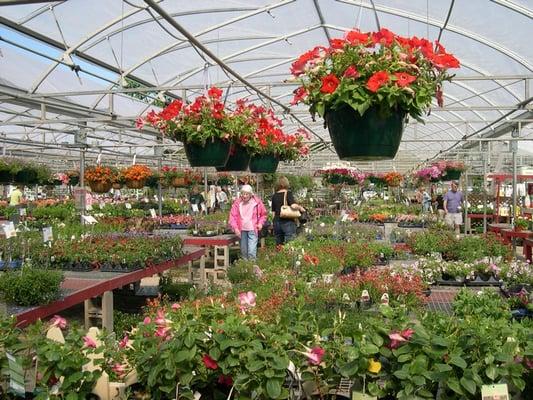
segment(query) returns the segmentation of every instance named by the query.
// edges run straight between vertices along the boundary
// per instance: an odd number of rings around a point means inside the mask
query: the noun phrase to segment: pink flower
[[[136,128],[139,129],[143,129],[145,121],[144,120],[142,117],[140,117],[136,119],[135,124]]]
[[[400,332],[401,336],[402,336],[407,340],[409,340],[414,333],[414,330],[413,330],[409,328]]]
[[[126,371],[125,366],[119,363],[115,363],[112,367],[112,371],[116,373],[118,377],[123,377]]]
[[[67,325],[67,323],[66,319],[63,318],[58,315],[56,315],[50,320],[51,326],[60,328],[61,329],[65,329]]]
[[[167,336],[169,336],[170,327],[160,326],[156,329],[155,335],[156,337],[167,338]]]
[[[96,342],[91,338],[87,336],[84,336],[83,339],[84,343],[84,347],[92,348],[96,348],[97,346]]]
[[[160,309],[157,312],[157,316],[155,320],[153,321],[158,325],[166,325],[167,322],[165,316],[164,310]]]
[[[325,350],[323,348],[319,347],[315,347],[306,353],[304,353],[307,357],[310,365],[318,365],[321,363],[322,359],[325,354]]]
[[[173,303],[171,306],[172,310],[177,310],[181,308],[181,305],[178,303]]]
[[[256,305],[256,295],[253,291],[249,291],[247,292],[243,292],[239,294],[239,300],[241,307],[245,308],[249,308],[257,306]]]
[[[411,329],[409,328],[404,330],[399,333],[397,332],[393,332],[389,334],[389,338],[391,341],[389,345],[389,348],[393,349],[397,349],[403,343],[409,340],[413,334],[415,332]]]
[[[143,323],[146,325],[151,323],[151,318],[147,316],[147,317],[144,318]]]
[[[204,354],[202,358],[202,360],[206,368],[216,370],[218,367],[218,365],[216,361],[208,355],[206,354]]]
[[[123,339],[121,341],[120,339],[119,346],[120,348],[124,348],[128,345],[129,341],[129,339],[128,335],[125,335]]]

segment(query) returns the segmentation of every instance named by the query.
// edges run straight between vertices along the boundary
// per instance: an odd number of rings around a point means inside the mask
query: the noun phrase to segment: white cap
[[[246,184],[242,186],[240,190],[242,192],[246,192],[252,194],[253,194],[253,189],[250,185]]]

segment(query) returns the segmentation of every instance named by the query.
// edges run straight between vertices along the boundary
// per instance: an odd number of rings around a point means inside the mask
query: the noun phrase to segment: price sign
[[[6,237],[7,238],[16,237],[16,232],[15,227],[13,222],[8,222],[7,224],[3,226],[4,233]]]
[[[507,384],[497,384],[493,385],[482,385],[481,394],[481,398],[484,400],[509,400],[509,396]]]
[[[82,217],[85,222],[89,224],[94,224],[98,222],[93,216],[87,215],[83,215]]]
[[[43,240],[45,243],[50,242],[53,240],[52,227],[44,227],[43,230]]]

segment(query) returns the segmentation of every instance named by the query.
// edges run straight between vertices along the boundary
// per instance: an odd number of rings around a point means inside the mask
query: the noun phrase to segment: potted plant
[[[146,179],[152,176],[152,172],[148,166],[140,164],[136,164],[126,168],[121,171],[122,176],[123,175],[126,182],[126,186],[131,189],[139,189],[144,187]]]
[[[180,100],[175,100],[158,113],[153,110],[144,118],[137,119],[137,127],[142,127],[146,122],[155,127],[168,137],[183,143],[186,155],[189,162],[193,167],[224,166],[228,158],[232,139],[226,128],[228,121],[224,104],[222,100],[222,90],[212,86],[206,94],[198,97],[191,103],[186,105]]]
[[[347,31],[344,38],[332,39],[329,48],[318,46],[300,56],[291,66],[291,72],[301,86],[296,89],[292,104],[302,102],[310,106],[310,112],[313,116],[317,113],[325,118],[335,150],[342,160],[369,160],[392,159],[397,152],[403,131],[404,121],[407,115],[419,120],[431,104],[432,96],[436,96],[439,106],[443,103],[442,82],[451,78],[446,69],[459,67],[459,61],[438,42],[434,44],[425,39],[403,37],[383,28],[377,32]]]
[[[515,218],[514,223],[514,227],[515,231],[519,231],[526,230],[528,229],[530,220],[525,217],[518,216],[520,217]]]
[[[230,186],[234,184],[234,178],[231,174],[223,172],[219,172],[218,174],[217,172],[217,177],[216,182],[218,186]]]
[[[110,167],[100,166],[96,166],[94,167],[88,167],[85,172],[84,177],[93,192],[98,193],[106,193],[111,189],[112,185],[116,178],[116,175]]]
[[[433,164],[432,166],[437,167],[441,172],[441,178],[448,181],[460,179],[462,172],[466,170],[464,163],[457,161],[446,161],[442,160]]]

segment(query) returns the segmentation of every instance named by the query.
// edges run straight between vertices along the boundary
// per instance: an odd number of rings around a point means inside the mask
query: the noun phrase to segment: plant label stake
[[[155,209],[151,208],[150,211],[151,216],[154,220],[157,216]]]
[[[483,400],[508,400],[509,396],[507,384],[496,384],[494,385],[482,385],[481,394]]]
[[[125,208],[129,210],[132,208],[131,204],[129,203],[125,203]]]
[[[43,230],[43,242],[48,243],[52,242],[53,238],[52,231],[52,227],[44,227]]]

